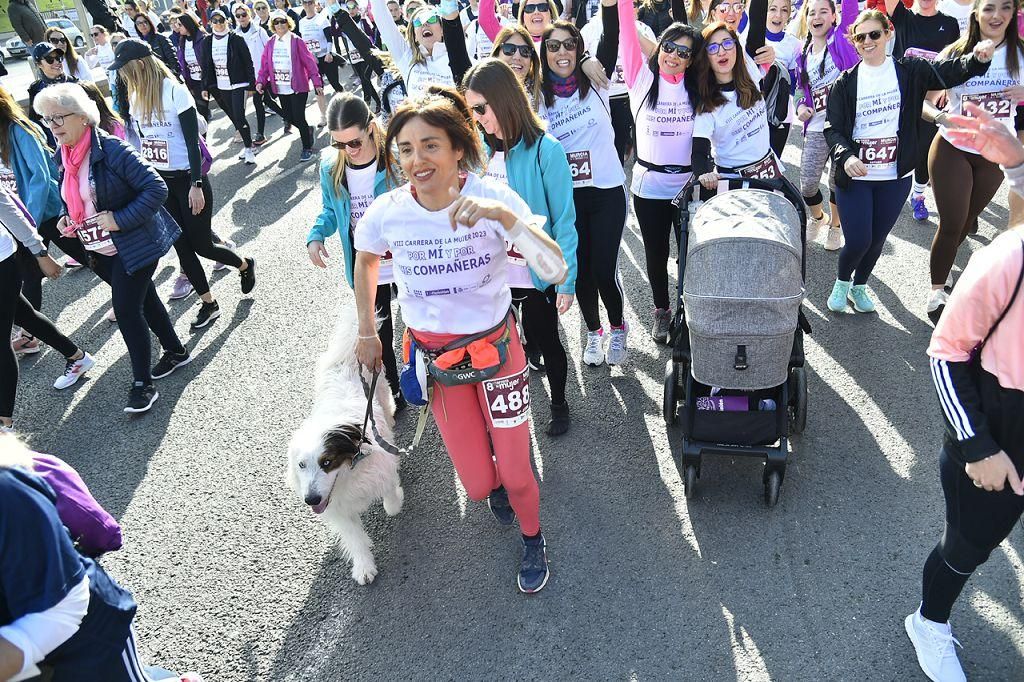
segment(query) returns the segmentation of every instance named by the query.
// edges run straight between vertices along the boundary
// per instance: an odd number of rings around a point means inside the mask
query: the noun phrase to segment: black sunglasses
[[[64,38],[58,37],[54,37],[48,40],[51,44],[67,44],[67,40]]]
[[[248,17],[248,14],[244,13],[240,13],[242,14],[236,14],[234,15],[236,19],[244,19]]]
[[[541,12],[549,12],[550,9],[547,3],[537,3],[535,4],[526,4],[523,9],[523,13],[526,14]]]
[[[689,59],[692,55],[692,50],[690,47],[666,40],[662,43],[661,48],[668,55],[675,53],[682,59]]]
[[[43,56],[41,61],[43,61],[50,65],[54,65],[62,62],[64,55],[61,51],[55,51],[50,54]]]
[[[563,47],[568,52],[575,52],[577,48],[577,39],[572,37],[560,41],[556,39],[549,39],[544,41],[544,44],[548,52],[556,53]]]
[[[100,37],[98,36],[103,35],[99,32],[91,32],[91,34],[90,35],[95,38]]]
[[[478,115],[485,115],[489,106],[487,102],[480,104],[471,105],[470,109]]]
[[[225,19],[221,17],[214,17],[210,19],[210,23],[215,24],[221,24],[226,23],[226,19]]]
[[[511,56],[518,52],[521,57],[525,59],[528,59],[534,49],[532,46],[507,43],[505,43],[500,46],[501,53],[507,56]]]
[[[361,148],[363,144],[363,138],[359,138],[349,141],[338,141],[332,139],[331,144],[332,148],[337,149],[350,148],[348,149],[357,150]]]
[[[854,42],[859,44],[862,43],[869,38],[873,41],[879,41],[886,32],[882,30],[874,30],[866,33],[855,33],[852,37]]]
[[[272,19],[271,25],[273,25],[288,24],[288,20],[283,18],[277,18],[273,20]]]

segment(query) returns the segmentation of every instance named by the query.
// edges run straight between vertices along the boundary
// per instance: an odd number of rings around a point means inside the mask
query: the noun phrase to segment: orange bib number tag
[[[17,186],[16,177],[13,172],[6,172],[0,175],[0,188],[17,197]]]
[[[169,165],[169,150],[167,141],[151,138],[143,138],[141,150],[145,160],[158,169],[167,169]]]
[[[826,109],[827,101],[830,91],[830,84],[814,89],[811,94],[812,98],[812,107],[815,113],[824,112]]]
[[[740,169],[739,173],[743,178],[758,179],[773,179],[781,176],[781,171],[773,153],[769,153],[769,155],[759,161],[744,168]]]
[[[78,235],[85,249],[91,251],[98,251],[106,248],[112,246],[112,240],[110,234],[99,226],[97,216],[92,216],[81,223],[77,230]]]
[[[961,111],[967,116],[971,116],[964,107],[968,102],[973,103],[980,107],[981,109],[995,118],[1004,120],[1012,118],[1012,112],[1013,108],[1010,100],[999,93],[982,93],[978,94],[963,94],[961,100]]]
[[[529,409],[530,401],[528,375],[528,370],[525,366],[520,372],[506,377],[484,380],[482,383],[493,426],[497,428],[513,428],[526,422],[529,418]]]
[[[859,159],[868,166],[884,167],[896,164],[898,142],[898,138],[894,137],[888,138],[871,138],[858,141],[860,142]]]
[[[591,186],[593,179],[593,171],[591,159],[591,155],[589,150],[568,152],[567,156],[574,187],[578,187]]]

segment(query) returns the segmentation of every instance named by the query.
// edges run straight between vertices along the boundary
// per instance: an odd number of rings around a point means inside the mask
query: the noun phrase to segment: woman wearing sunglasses
[[[958,249],[977,222],[979,214],[987,207],[1002,183],[1003,175],[999,166],[986,160],[972,148],[951,144],[948,129],[944,124],[931,144],[928,163],[939,219],[930,252],[931,288],[927,296],[926,311],[933,321],[939,319],[948,297],[945,288],[951,281],[952,268]],[[1019,3],[1015,0],[975,0],[967,32],[957,42],[941,53],[940,57],[957,57],[971,53],[978,42],[991,41],[997,45],[989,71],[949,90],[946,111],[941,113],[928,101],[924,106],[925,117],[944,123],[949,115],[961,114],[964,103],[974,101],[993,113],[1002,125],[1015,134],[1024,130],[1024,116],[1018,113],[1017,103],[1024,100],[1024,45],[1018,33],[1017,11]]]
[[[519,521],[523,551],[518,576],[519,590],[532,594],[544,588],[549,576],[539,514],[539,488],[531,466],[528,368],[510,305],[506,237],[545,281],[557,284],[565,281],[567,267],[557,245],[538,226],[530,207],[509,187],[475,174],[486,164],[478,132],[472,124],[465,101],[451,88],[435,88],[427,97],[407,100],[392,119],[384,147],[389,167],[400,168],[410,182],[379,197],[361,218],[354,237],[356,256],[355,286],[359,325],[356,356],[363,365],[375,370],[381,366],[382,346],[376,331],[374,299],[379,281],[380,256],[392,252],[400,308],[407,327],[409,353],[437,355],[433,368],[456,367],[443,384],[439,378],[433,385],[432,413],[450,458],[469,498],[488,501],[492,512],[503,526]],[[475,366],[492,370],[490,379],[459,379],[468,352]]]
[[[782,163],[771,148],[770,129],[765,102],[756,82],[751,77],[741,57],[742,45],[736,33],[720,21],[703,29],[704,47],[695,65],[699,97],[693,135],[692,160],[693,172],[705,188],[714,189],[723,175],[765,179],[782,178]]]
[[[366,103],[351,93],[343,92],[335,95],[329,103],[327,112],[328,128],[332,139],[331,146],[338,151],[333,159],[324,157],[319,169],[323,208],[307,237],[307,249],[310,260],[316,267],[326,268],[329,254],[325,244],[332,235],[337,234],[341,243],[344,265],[344,273],[350,287],[354,287],[355,253],[353,236],[361,218],[374,199],[394,188],[385,164],[384,134],[372,116]],[[385,375],[398,407],[406,403],[400,391],[397,363],[394,351],[393,324],[391,306],[393,276],[391,253],[381,256],[375,300],[375,317],[379,324],[378,334],[381,340],[383,351],[382,359]]]
[[[627,329],[623,314],[623,296],[618,271],[618,253],[627,214],[627,199],[623,185],[625,177],[614,143],[614,134],[607,93],[596,89],[580,67],[584,52],[582,37],[575,26],[559,20],[545,31],[540,53],[543,71],[542,92],[539,114],[548,124],[548,131],[562,143],[570,166],[576,215],[578,271],[576,293],[588,332],[582,360],[591,366],[623,364],[627,356]],[[610,76],[618,57],[619,19],[615,0],[602,0],[603,37],[598,49],[597,60]],[[601,322],[599,300],[604,302],[611,330],[607,336]]]
[[[823,226],[829,224],[824,246],[827,251],[838,251],[842,245],[842,231],[835,193],[835,167],[828,174],[831,219],[823,210],[824,199],[820,187],[821,181],[829,155],[829,146],[825,139],[826,107],[830,91],[840,74],[858,63],[860,57],[849,38],[849,30],[856,18],[857,0],[842,0],[841,23],[837,15],[834,0],[806,0],[805,11],[807,27],[807,36],[797,60],[796,94],[797,102],[797,119],[803,123],[804,138],[801,155],[800,190],[808,209],[806,240],[808,244],[817,240]]]
[[[74,46],[69,40],[66,34],[59,28],[51,27],[46,30],[45,40],[63,52],[63,69],[65,74],[78,80],[92,80],[92,76],[87,62],[79,56]]]
[[[210,22],[213,34],[203,42],[199,56],[202,70],[202,87],[201,96],[208,101],[213,98],[228,116],[243,142],[243,149],[237,158],[247,165],[256,164],[251,131],[245,112],[246,91],[255,86],[256,78],[252,60],[245,39],[229,30],[226,15],[218,9],[211,15]]]
[[[212,231],[213,195],[209,179],[203,172],[203,162],[197,114],[194,103],[186,88],[166,69],[165,65],[141,45],[127,43],[118,50],[119,57],[115,65],[126,84],[133,124],[137,126],[143,156],[160,175],[169,190],[164,206],[181,228],[182,234],[174,245],[182,271],[201,301],[200,309],[191,327],[199,330],[220,316],[219,305],[212,295],[209,283],[199,257],[239,269],[242,294],[249,294],[255,286],[254,259],[241,257],[231,249],[215,244]]]
[[[826,305],[834,312],[844,312],[851,301],[856,312],[874,312],[875,305],[865,285],[909,194],[913,172],[919,155],[917,129],[922,123],[921,114],[926,91],[942,88],[954,88],[987,71],[994,52],[993,41],[984,40],[975,44],[970,55],[931,62],[917,58],[893,59],[887,55],[887,44],[893,38],[887,16],[876,10],[866,10],[859,15],[851,28],[850,35],[862,61],[837,79],[828,97],[825,135],[836,171],[837,203],[841,215],[845,244],[839,255],[837,279]],[[962,193],[964,179],[960,177],[957,191]]]
[[[311,82],[317,95],[323,95],[323,84],[315,59],[304,42],[292,30],[292,21],[284,12],[276,11],[271,14],[271,26],[275,34],[265,48],[257,79],[256,90],[261,94],[269,89],[280,101],[285,122],[299,129],[302,145],[301,162],[311,161],[313,157],[313,132],[306,119],[305,110]]]
[[[546,218],[543,229],[559,246],[569,268],[566,280],[558,285],[550,284],[529,268],[523,256],[510,244],[507,254],[509,283],[514,301],[520,309],[523,328],[533,352],[543,357],[551,395],[550,420],[546,429],[547,435],[560,436],[568,430],[571,419],[565,391],[569,362],[559,336],[558,316],[569,309],[575,296],[577,235],[575,226],[576,214],[571,190],[572,178],[564,151],[557,139],[545,133],[543,126],[527,99],[521,83],[508,66],[496,59],[484,59],[469,70],[464,81],[466,99],[484,136],[489,157],[486,175],[512,188],[536,214]],[[541,361],[530,359],[531,368],[536,368]]]
[[[744,48],[747,37],[747,28],[746,3],[741,0],[711,0],[709,7],[710,12],[705,27],[716,22],[721,22],[736,35],[741,44],[741,53],[748,72],[755,83],[759,83],[764,75],[762,68],[774,63],[776,56],[774,46],[767,40],[752,58]]]
[[[527,29],[535,44],[539,44],[545,32],[558,17],[558,11],[554,3],[549,0],[522,0],[519,5],[518,23]],[[503,23],[498,17],[496,9],[496,0],[481,0],[479,22],[482,29],[490,39],[494,40],[503,27]]]
[[[203,86],[203,70],[200,60],[204,43],[209,39],[202,27],[197,16],[190,12],[185,12],[177,17],[176,28],[179,35],[179,39],[176,51],[180,74],[196,104],[197,111],[208,123],[211,117],[209,101],[202,96]]]
[[[636,123],[636,164],[633,171],[631,188],[634,209],[643,239],[647,273],[653,297],[654,309],[651,336],[657,343],[667,343],[671,318],[667,265],[670,254],[670,235],[678,230],[677,213],[671,202],[691,177],[691,150],[694,120],[693,97],[696,93],[693,71],[689,68],[695,55],[703,46],[703,38],[697,30],[683,23],[673,23],[663,32],[654,52],[646,60],[632,16],[632,7],[624,2],[619,4],[620,50],[624,80],[628,88],[632,115]]]
[[[469,6],[462,10],[462,19],[465,26],[465,30],[469,52],[475,61],[492,55],[496,38],[492,39],[480,24],[479,9],[479,4],[476,0],[472,0]],[[501,28],[498,35],[506,28],[513,26],[521,26],[517,21],[509,16],[501,14],[503,6],[499,6],[498,10],[499,14],[498,21]],[[509,5],[503,5],[505,10],[509,10]]]
[[[158,32],[149,16],[140,11],[133,20],[140,40],[147,43],[151,48],[155,56],[159,59],[177,76],[180,72],[177,57],[174,47],[169,39]]]
[[[331,14],[327,8],[318,10],[317,0],[302,0],[302,13],[298,21],[298,31],[312,55],[316,58],[319,72],[332,86],[336,93],[344,91],[339,78],[339,69],[342,62],[341,57],[335,53],[331,29]],[[317,101],[321,114],[319,126],[323,128],[326,124],[326,98],[322,93],[317,95]]]
[[[508,65],[523,87],[528,97],[531,106],[535,111],[541,102],[541,66],[539,54],[528,31],[522,26],[518,24],[504,27],[494,40],[490,56],[498,59]]]
[[[39,93],[46,88],[61,83],[77,83],[78,79],[73,76],[68,76],[64,69],[64,51],[49,42],[40,42],[32,46],[32,57],[40,73],[40,78],[30,84],[28,89],[29,103],[29,119],[44,129],[48,147],[55,147],[55,141],[49,129],[42,125],[42,118],[34,109],[34,100]]]
[[[274,10],[285,13],[292,21],[291,30],[297,34],[300,15],[291,7],[290,0],[273,0]],[[271,27],[271,31],[273,32],[273,27]]]
[[[431,84],[455,85],[447,47],[442,41],[441,15],[435,6],[423,6],[416,9],[404,31],[397,26],[387,9],[386,0],[371,0],[372,12],[384,43],[388,46],[391,56],[402,75],[409,98],[421,97]]]
[[[264,0],[258,0],[253,3],[252,8],[258,19],[259,26],[265,30],[269,35],[273,33],[270,24],[270,5]]]
[[[271,39],[269,30],[265,29],[253,20],[252,10],[242,3],[236,3],[233,13],[237,24],[236,33],[246,42],[253,68],[253,74],[258,73],[262,59],[263,53]],[[257,129],[256,134],[253,138],[253,146],[262,146],[266,141],[265,135],[266,113],[267,108],[283,117],[281,109],[269,93],[256,93],[254,81],[251,88],[246,92],[252,99],[256,113]]]
[[[92,69],[101,69],[105,72],[114,60],[113,46],[109,40],[109,33],[107,28],[98,24],[92,26],[90,30],[90,34],[95,44],[95,46],[87,51],[84,56]]]

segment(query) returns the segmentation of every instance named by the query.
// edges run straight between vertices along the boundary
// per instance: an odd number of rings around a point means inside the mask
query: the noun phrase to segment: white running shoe
[[[588,332],[586,346],[583,355],[583,360],[585,364],[595,367],[602,365],[605,361],[605,355],[603,345],[603,329],[596,331]]]
[[[54,388],[60,390],[74,385],[79,379],[82,376],[95,365],[94,359],[87,353],[83,353],[83,357],[77,360],[66,360],[66,367],[64,373],[55,380],[54,384]]]
[[[950,625],[931,622],[921,616],[919,610],[905,618],[905,629],[915,649],[920,667],[929,679],[935,682],[966,682],[966,677],[957,656],[954,645],[961,645],[952,635]]]
[[[252,148],[245,148],[243,154],[243,160],[245,164],[250,165],[255,165],[256,161],[254,153]]]
[[[836,251],[842,248],[843,244],[842,227],[829,227],[824,246],[824,249],[828,251]]]
[[[612,328],[610,332],[610,337],[606,356],[607,364],[614,366],[624,364],[626,360],[628,348],[627,344],[628,326],[624,319],[622,328]]]
[[[944,289],[931,289],[928,294],[926,311],[929,318],[936,324],[943,311],[946,304],[948,303],[949,295]]]
[[[820,235],[822,226],[829,223],[830,219],[828,215],[823,212],[822,217],[817,219],[812,217],[808,217],[806,233],[806,243],[810,244],[818,239]]]

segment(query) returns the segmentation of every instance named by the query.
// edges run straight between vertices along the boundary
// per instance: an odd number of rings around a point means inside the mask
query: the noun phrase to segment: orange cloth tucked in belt
[[[464,347],[451,350],[440,355],[434,360],[434,364],[441,369],[449,369],[461,363],[468,352],[472,367],[476,369],[485,369],[499,364],[501,360],[497,349],[493,343],[484,339],[479,339]]]

